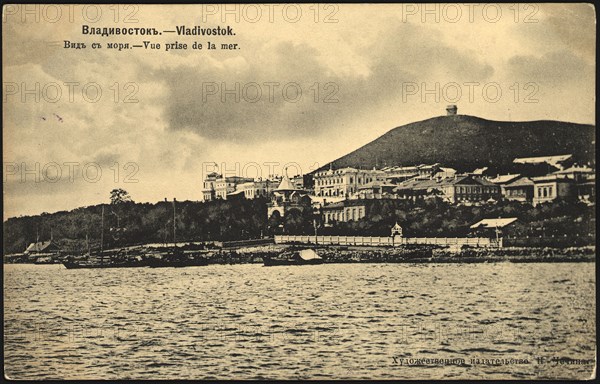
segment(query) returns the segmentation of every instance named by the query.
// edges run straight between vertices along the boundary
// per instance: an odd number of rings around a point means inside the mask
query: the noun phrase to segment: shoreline
[[[546,248],[516,247],[497,249],[475,248],[469,248],[451,252],[448,248],[441,248],[433,246],[425,246],[394,248],[379,248],[347,249],[331,247],[316,247],[316,250],[324,260],[324,264],[375,263],[462,263],[466,264],[473,263],[506,262],[524,263],[533,262],[595,262],[595,246],[564,248]],[[292,247],[280,245],[266,247],[256,247],[245,249],[223,251],[209,259],[209,264],[223,264],[262,263],[262,256],[276,256],[281,250]]]
[[[369,263],[382,264],[386,263],[395,264],[442,264],[446,263],[461,264],[507,262],[518,263],[534,263],[595,262],[596,254],[595,246],[559,248],[512,247],[500,248],[465,248],[457,250],[436,246],[428,246],[421,245],[413,246],[388,248],[380,247],[352,247],[318,246],[314,247],[319,254],[324,260],[324,264],[344,264]],[[275,257],[283,250],[293,248],[313,248],[309,246],[274,244],[232,249],[221,249],[208,257],[208,265],[249,264],[263,264],[263,256]],[[53,263],[43,264],[37,264],[32,262],[22,263],[8,263],[3,264],[23,264],[50,265]]]

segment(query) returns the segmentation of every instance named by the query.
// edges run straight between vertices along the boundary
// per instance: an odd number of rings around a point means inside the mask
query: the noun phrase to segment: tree
[[[312,227],[312,223],[308,217],[308,221],[304,213],[298,209],[290,209],[283,218],[285,231],[291,234],[300,234],[307,233],[304,231],[307,226],[307,222]]]
[[[119,188],[118,189],[114,189],[110,192],[110,196],[111,204],[114,205],[120,204],[126,202],[132,202],[131,196],[130,196],[128,192],[123,189]]]
[[[283,222],[280,212],[276,210],[271,215],[268,220],[268,225],[272,232],[275,232]]]

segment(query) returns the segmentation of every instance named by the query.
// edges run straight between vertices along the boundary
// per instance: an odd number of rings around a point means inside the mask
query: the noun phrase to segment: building
[[[246,199],[243,190],[237,190],[233,192],[227,194],[226,200],[232,200],[230,201],[237,200],[242,200]]]
[[[568,168],[554,172],[553,174],[563,176],[574,180],[578,182],[583,182],[587,181],[591,177],[595,179],[595,172],[592,168],[581,166],[574,165]]]
[[[357,192],[349,196],[350,199],[371,199],[394,198],[395,196],[394,189],[397,188],[395,184],[384,183],[378,182],[371,182],[359,187]]]
[[[237,186],[244,183],[253,182],[253,179],[244,177],[236,176],[230,176],[217,180],[216,186],[217,184],[216,197],[219,198],[226,199],[227,195],[237,190]]]
[[[441,191],[445,200],[454,203],[479,203],[493,201],[499,201],[501,197],[501,190],[499,186],[483,178],[476,177],[471,175],[464,175],[451,178],[442,179],[441,183]]]
[[[396,222],[394,226],[391,229],[391,236],[393,237],[397,236],[400,238],[404,237],[403,236],[403,228]]]
[[[507,226],[512,224],[517,221],[517,218],[496,218],[492,219],[484,219],[470,226],[470,229],[474,230],[479,229],[492,229],[503,228]]]
[[[216,180],[221,179],[221,175],[215,172],[212,172],[207,175],[204,180],[202,194],[203,192],[203,201],[211,201],[216,199]]]
[[[268,197],[275,191],[278,186],[280,182],[279,180],[257,180],[243,183],[236,186],[236,191],[243,191],[244,197],[247,199],[253,199],[261,197]]]
[[[428,165],[423,164],[414,166],[394,167],[387,167],[381,170],[385,172],[386,180],[390,183],[398,183],[415,177],[419,177],[423,178],[432,177],[438,173],[443,170],[438,162],[434,164]],[[447,172],[452,169],[446,168]]]
[[[505,175],[497,175],[496,177],[489,179],[489,181],[500,186],[505,185],[516,180],[517,179],[521,177],[521,175],[519,174],[509,174]]]
[[[367,184],[375,182],[385,183],[385,172],[378,170],[362,170],[348,167],[336,170],[328,170],[315,173],[314,180],[315,196],[320,197],[341,197],[345,198],[357,192],[359,188]]]
[[[575,197],[577,192],[576,189],[576,184],[575,180],[560,175],[553,174],[545,176],[531,178],[534,184],[533,205],[551,202],[557,199],[571,199]]]
[[[291,178],[290,179],[291,183],[299,189],[305,189],[304,176],[302,175],[297,175]]]
[[[502,197],[511,200],[521,200],[522,196],[521,197],[519,188],[513,188],[509,190],[506,189],[506,186],[517,180],[521,178],[521,174],[508,174],[504,175],[497,175],[496,177],[489,179],[489,181],[501,187],[501,191]],[[513,196],[513,192],[515,198],[513,199],[508,198],[508,196],[510,191],[510,196]],[[533,189],[531,187],[531,196],[532,196]],[[531,186],[534,184],[531,182]]]
[[[501,196],[500,187],[483,178],[479,178],[471,175],[455,175],[454,177],[444,178],[435,178],[423,179],[417,178],[406,181],[398,185],[394,191],[399,198],[412,199],[430,198],[438,196],[451,203],[466,203],[466,204],[487,202],[491,200],[498,201]]]
[[[45,259],[49,262],[53,258],[59,255],[61,250],[59,246],[51,239],[46,241],[31,243],[26,249],[23,254],[27,260],[36,262]]]
[[[269,218],[274,214],[278,215],[283,218],[287,213],[293,210],[297,210],[301,212],[311,208],[311,200],[307,192],[304,190],[296,188],[287,176],[284,176],[279,185],[273,192],[271,197],[271,201],[267,206],[267,214]]]
[[[468,174],[470,174],[476,176],[484,176],[488,175],[488,167],[480,167],[482,168],[477,168]]]
[[[519,177],[507,183],[501,185],[503,198],[508,200],[522,202],[532,202],[534,193],[534,182],[530,178],[526,177]]]
[[[448,105],[446,109],[447,113],[448,116],[455,115],[457,115],[457,106],[455,105]]]
[[[442,180],[447,180],[444,178],[420,178],[416,177],[399,183],[393,191],[396,197],[402,199],[413,200],[413,201],[422,199],[433,198],[442,194],[441,187]]]
[[[42,254],[53,253],[57,253],[60,251],[60,247],[51,239],[51,240],[44,241],[32,243],[27,247],[24,253],[29,255]]]
[[[236,191],[238,185],[254,181],[252,178],[248,178],[237,176],[224,177],[221,175],[214,172],[207,175],[204,181],[203,196],[203,201],[211,201],[217,199],[221,199],[226,200],[228,195]]]
[[[457,174],[457,170],[453,168],[445,167],[439,167],[439,170],[432,176],[435,178],[446,178],[453,177]]]
[[[510,228],[517,222],[518,218],[498,218],[496,219],[484,219],[470,226],[471,231],[474,235],[486,237],[491,238],[495,238],[497,243],[498,248],[503,246],[503,235],[507,234]]]
[[[595,202],[595,174],[587,177],[586,180],[581,182],[577,184],[577,193],[578,199],[583,201],[589,203]]]
[[[366,216],[366,207],[363,201],[355,201],[348,200],[344,201],[326,204],[321,208],[324,222],[325,225],[330,225],[336,222],[341,222],[356,221],[361,219]]]

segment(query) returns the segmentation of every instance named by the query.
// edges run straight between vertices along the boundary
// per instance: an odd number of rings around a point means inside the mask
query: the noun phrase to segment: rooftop
[[[488,180],[491,182],[497,184],[505,184],[510,183],[510,182],[515,180],[520,177],[520,174],[509,174],[505,175],[499,175],[495,178]]]
[[[57,247],[56,246],[52,240],[47,240],[49,241],[44,241],[40,242],[32,243],[26,248],[25,253],[34,252],[38,252],[43,251],[47,249],[51,246]]]
[[[571,167],[561,170],[554,172],[554,174],[560,174],[579,173],[594,173],[594,171],[592,168],[583,166],[571,166]]]
[[[507,226],[517,221],[517,218],[498,218],[496,219],[484,219],[470,226],[471,229],[492,228],[502,228]]]
[[[534,183],[539,182],[557,181],[568,182],[574,182],[574,180],[564,175],[556,174],[550,174],[548,175],[536,177],[531,178],[531,179]]]
[[[550,164],[554,164],[565,161],[572,157],[571,153],[566,155],[544,156],[535,157],[519,158],[514,158],[513,163],[534,164],[546,162]]]
[[[534,183],[530,178],[526,177],[521,177],[505,185],[506,188],[532,186],[535,184]]]

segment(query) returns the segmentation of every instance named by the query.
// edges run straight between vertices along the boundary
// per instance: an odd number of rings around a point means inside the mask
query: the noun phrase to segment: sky
[[[589,4],[437,4],[318,4],[276,5],[5,5],[3,9],[3,172],[4,219],[109,202],[109,192],[115,188],[127,189],[134,201],[152,203],[166,199],[201,200],[203,175],[217,168],[223,174],[266,178],[270,173],[281,174],[286,165],[288,175],[307,173],[372,141],[397,126],[446,114],[446,105],[457,104],[458,113],[505,121],[557,120],[588,124],[595,124],[595,9]],[[81,33],[84,25],[95,28],[155,28],[161,35],[93,35]],[[178,26],[229,29],[234,35],[205,36],[173,34]],[[125,49],[109,47],[109,43],[142,45]],[[194,42],[202,45],[202,49],[193,49]],[[65,48],[65,41],[78,48]]]

